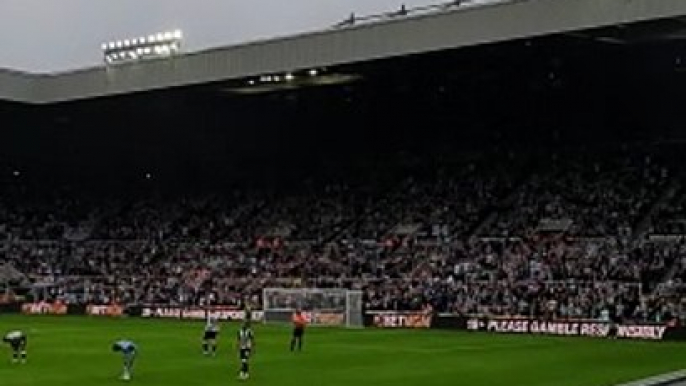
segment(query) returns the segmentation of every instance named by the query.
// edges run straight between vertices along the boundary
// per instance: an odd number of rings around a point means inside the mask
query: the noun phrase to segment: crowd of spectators
[[[655,212],[652,216],[652,220],[650,230],[651,234],[663,236],[681,236],[686,235],[686,187],[680,186],[680,187],[671,189],[667,194],[668,198]]]
[[[553,159],[549,168],[534,174],[518,190],[509,210],[502,210],[486,233],[507,237],[512,236],[524,236],[538,229],[542,220],[570,220],[568,234],[580,236],[602,237],[606,236],[623,237],[630,236],[641,218],[647,215],[653,203],[663,194],[669,182],[669,170],[653,161],[650,156],[640,157],[633,156],[619,159]]]
[[[591,318],[616,317],[658,321],[683,313],[679,286],[686,278],[686,250],[679,239],[654,241],[648,237],[653,233],[682,234],[686,228],[674,227],[683,212],[683,196],[667,193],[682,182],[650,156],[595,158],[560,156],[540,166],[507,165],[494,167],[475,162],[427,173],[410,173],[384,189],[342,182],[304,182],[297,188],[283,191],[233,190],[229,193],[183,197],[109,198],[85,200],[67,191],[57,191],[38,200],[17,187],[0,191],[0,280],[8,288],[25,288],[31,298],[76,303],[160,304],[179,305],[220,304],[235,305],[248,301],[259,307],[263,287],[340,287],[364,289],[366,309],[415,310],[430,304],[439,312]],[[641,225],[648,221],[648,235],[641,234]]]

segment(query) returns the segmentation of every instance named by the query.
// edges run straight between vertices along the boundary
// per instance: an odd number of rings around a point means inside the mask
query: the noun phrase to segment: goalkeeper
[[[292,318],[293,326],[293,333],[290,345],[290,351],[294,352],[297,344],[298,351],[302,351],[303,339],[307,322],[304,314],[298,308],[295,312]]]

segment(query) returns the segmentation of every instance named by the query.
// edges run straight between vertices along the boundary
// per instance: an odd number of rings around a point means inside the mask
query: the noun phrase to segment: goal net
[[[321,289],[309,288],[297,289],[275,288],[265,288],[263,292],[263,307],[265,323],[278,322],[290,322],[293,312],[298,309],[302,311],[310,325],[329,326],[363,327],[362,302],[362,291],[339,289]]]

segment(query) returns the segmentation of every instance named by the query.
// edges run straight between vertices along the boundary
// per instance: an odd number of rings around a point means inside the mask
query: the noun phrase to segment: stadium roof
[[[512,0],[498,2],[478,7],[447,7],[443,10],[412,17],[397,15],[376,23],[341,26],[328,30],[191,53],[168,59],[152,60],[107,67],[99,67],[55,74],[33,74],[4,70],[0,70],[0,99],[37,104],[43,104],[234,80],[287,73],[410,55],[529,37],[623,25],[649,20],[670,19],[681,26],[680,17],[686,15],[686,2],[682,0]],[[596,36],[600,39],[614,40],[613,36]],[[671,29],[672,38],[683,38]],[[328,79],[334,83],[341,79]]]

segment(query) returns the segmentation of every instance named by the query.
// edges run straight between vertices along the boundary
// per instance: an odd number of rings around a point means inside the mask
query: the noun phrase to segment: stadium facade
[[[267,74],[286,74],[291,72],[361,63],[490,43],[609,27],[623,28],[634,23],[659,20],[679,25],[676,29],[666,31],[670,38],[680,38],[680,20],[686,13],[686,3],[678,0],[579,0],[571,1],[549,0],[530,0],[526,1],[505,1],[471,8],[468,1],[462,6],[415,17],[392,17],[377,23],[335,28],[323,31],[197,52],[173,58],[141,62],[118,66],[91,68],[55,74],[31,74],[14,71],[0,71],[0,99],[35,104],[44,104],[210,83],[245,80]]]
[[[265,316],[263,287],[364,288],[365,325],[381,328],[441,328],[516,334],[610,337],[657,340],[683,340],[686,335],[684,240],[686,227],[686,176],[683,172],[686,72],[686,3],[682,0],[529,0],[450,8],[414,17],[396,15],[378,23],[336,27],[331,30],[160,59],[53,74],[0,72],[0,223],[0,263],[9,262],[12,269],[4,269],[7,307],[13,312],[187,318],[204,318],[211,312],[224,319],[242,318],[237,306],[249,300],[255,321]],[[650,366],[636,366],[635,346],[607,345],[602,361],[596,344],[580,340],[593,355],[572,352],[572,359],[584,357],[606,370],[609,362],[621,370],[681,367],[680,346],[639,347]],[[513,358],[505,339],[489,346],[475,340],[465,349],[465,336],[459,335],[460,357],[434,354],[455,363],[482,363],[478,352],[507,367],[487,374],[510,379],[513,361],[493,359],[493,350]],[[548,367],[570,374],[562,354],[571,347],[551,341],[552,352],[530,344],[544,364],[531,367],[531,355],[520,355],[526,374],[546,383],[539,370]],[[603,315],[611,311],[621,323],[612,326]],[[320,319],[340,323],[340,316],[328,314]],[[625,362],[618,347],[630,350]],[[548,366],[550,357],[565,367]],[[438,346],[449,342],[440,334]]]

